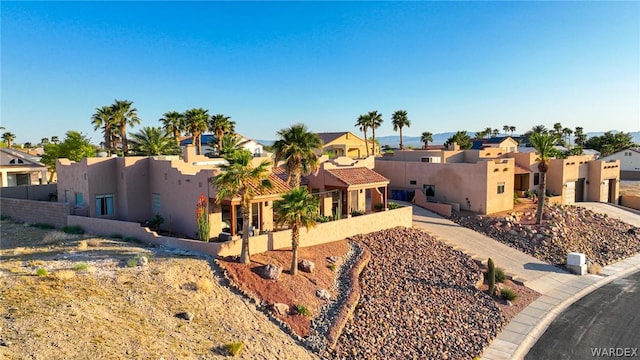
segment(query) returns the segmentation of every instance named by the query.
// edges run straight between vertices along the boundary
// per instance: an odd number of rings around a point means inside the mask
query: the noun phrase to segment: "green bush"
[[[83,262],[76,264],[73,266],[73,270],[76,271],[82,271],[87,270],[88,266],[88,264]]]
[[[45,223],[35,223],[30,225],[32,226],[30,227],[40,228],[38,229],[48,230],[55,229],[55,227],[53,225]]]
[[[126,266],[130,268],[136,267],[138,264],[138,258],[136,257],[137,258],[132,258],[127,260]]]
[[[356,210],[352,210],[351,212],[351,216],[353,217],[360,216],[364,215],[365,213],[364,211]]]
[[[240,354],[244,347],[244,343],[242,342],[231,342],[233,343],[228,343],[224,345],[224,347],[228,353],[230,355],[235,357],[236,356]]]
[[[329,222],[333,220],[333,217],[331,216],[318,215],[316,218],[316,222],[320,223],[324,223]]]
[[[502,283],[506,280],[506,276],[503,269],[499,267],[498,266],[495,270],[495,280],[500,283]]]
[[[401,206],[400,205],[394,202],[389,202],[388,207],[390,210],[397,209]]]
[[[64,226],[62,230],[63,230],[63,232],[70,234],[84,234],[85,232],[83,228],[79,226]]]
[[[311,316],[311,312],[309,310],[305,305],[301,304],[296,304],[295,307],[297,311],[298,314],[306,317],[310,317]]]
[[[335,272],[337,270],[337,266],[334,264],[330,264],[326,266],[330,269],[330,270]]]
[[[374,205],[374,209],[378,211],[380,211],[384,208],[384,204],[382,203],[377,203]]]
[[[505,300],[514,301],[518,297],[517,293],[513,290],[505,287],[501,291],[501,297]]]
[[[39,276],[47,276],[49,274],[47,270],[44,268],[39,268],[36,270],[36,274]]]
[[[149,227],[150,229],[155,231],[159,230],[161,223],[162,225],[165,221],[163,217],[158,213],[149,221]]]

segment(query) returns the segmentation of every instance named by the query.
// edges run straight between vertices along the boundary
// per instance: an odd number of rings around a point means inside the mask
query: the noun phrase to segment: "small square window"
[[[503,194],[505,190],[505,183],[503,182],[499,183],[498,182],[497,189],[497,193],[499,194]]]
[[[96,195],[96,216],[108,216],[114,214],[113,203],[113,195]]]
[[[410,185],[417,185],[417,181],[415,180],[410,180]]]
[[[76,192],[75,195],[75,205],[76,207],[80,207],[84,206],[83,193]]]
[[[539,185],[540,179],[540,173],[534,173],[534,185]]]

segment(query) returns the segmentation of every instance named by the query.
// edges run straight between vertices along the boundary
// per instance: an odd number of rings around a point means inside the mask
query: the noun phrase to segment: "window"
[[[410,185],[416,185],[417,183],[417,181],[415,180],[410,180]]]
[[[161,209],[161,201],[160,194],[156,193],[152,193],[152,210],[153,214],[157,214],[160,213]]]
[[[96,216],[106,216],[114,214],[113,203],[113,195],[96,195]]]
[[[435,196],[435,185],[433,185],[423,184],[423,188],[427,197],[431,197]]]
[[[80,207],[84,206],[83,193],[76,192],[75,195],[75,205],[76,207]]]
[[[534,185],[539,185],[540,179],[540,173],[534,173]]]
[[[499,194],[503,194],[505,190],[505,184],[504,182],[500,182],[499,184],[498,182],[497,189],[497,193]]]

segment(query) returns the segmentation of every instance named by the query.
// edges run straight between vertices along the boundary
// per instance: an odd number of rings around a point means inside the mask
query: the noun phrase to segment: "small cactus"
[[[495,266],[493,261],[490,257],[488,260],[488,277],[489,295],[493,295],[495,288],[495,274],[496,276]]]

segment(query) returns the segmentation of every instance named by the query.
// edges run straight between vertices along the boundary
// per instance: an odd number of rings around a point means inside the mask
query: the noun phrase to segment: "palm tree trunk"
[[[365,146],[367,157],[368,159],[369,155],[369,150],[368,146],[367,133],[366,129],[363,130],[365,142]]]
[[[372,127],[372,153],[375,158],[375,129],[376,128]]]
[[[123,156],[127,156],[128,152],[127,140],[126,135],[126,126],[121,126],[120,131],[121,138],[122,144]]]
[[[217,142],[218,148],[218,152],[220,153],[222,149],[222,137],[224,136],[224,132],[220,131],[216,131]]]
[[[541,224],[546,194],[546,172],[540,172],[540,179],[538,199],[536,219],[536,224]]]
[[[299,228],[298,224],[294,224],[292,228],[292,261],[290,270],[290,274],[292,275],[296,275],[297,273],[298,254],[299,238]]]
[[[240,263],[244,264],[248,264],[252,261],[250,260],[249,239],[249,215],[250,207],[243,203],[241,207],[241,211],[243,222],[242,246],[240,258]]]
[[[402,127],[399,127],[400,141],[400,150],[403,150],[403,138]]]

